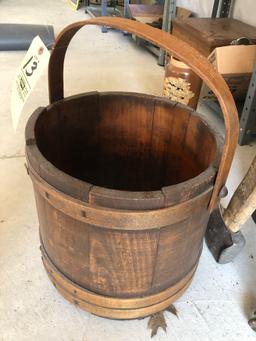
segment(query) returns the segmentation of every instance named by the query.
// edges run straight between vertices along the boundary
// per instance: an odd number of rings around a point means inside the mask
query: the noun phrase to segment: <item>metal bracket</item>
[[[220,9],[219,17],[222,18],[228,17],[229,15],[230,10],[232,3],[233,0],[222,0],[221,6]],[[214,1],[211,18],[213,19],[217,17],[219,6],[220,0],[214,0]]]
[[[233,0],[223,0],[221,5],[220,12],[220,18],[224,18],[229,16],[229,14],[232,3]]]
[[[251,135],[256,134],[256,63],[252,74],[246,97],[241,116],[240,121],[240,122],[239,145],[243,145],[247,143],[251,136]]]

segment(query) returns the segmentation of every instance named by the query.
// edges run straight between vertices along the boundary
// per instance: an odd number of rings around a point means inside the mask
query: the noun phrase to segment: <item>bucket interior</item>
[[[91,93],[66,99],[51,106],[38,118],[35,128],[35,135],[38,148],[47,160],[65,173],[94,185],[114,189],[132,191],[147,191],[158,190],[163,187],[183,182],[198,175],[209,167],[216,157],[217,149],[215,137],[209,127],[198,116],[193,114],[190,109],[157,97],[138,94],[114,93]]]

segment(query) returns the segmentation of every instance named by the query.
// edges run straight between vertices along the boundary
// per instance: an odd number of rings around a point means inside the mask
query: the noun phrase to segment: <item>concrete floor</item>
[[[31,183],[24,169],[24,129],[27,119],[33,110],[48,103],[47,92],[47,77],[45,72],[27,103],[17,133],[13,132],[10,109],[10,94],[13,77],[25,52],[0,52],[0,176],[1,180],[0,205],[0,340],[11,341],[46,341],[71,341],[113,341],[150,340],[150,334],[147,328],[148,319],[131,321],[113,321],[93,316],[66,302],[58,293],[49,281],[41,263],[39,247],[38,224]],[[179,319],[166,312],[168,328],[166,333],[160,330],[154,340],[200,341],[215,340],[255,340],[255,333],[248,327],[247,320],[256,305],[256,236],[254,223],[250,220],[242,227],[247,243],[243,251],[230,265],[217,265],[205,246],[197,272],[191,286],[175,305],[179,313]],[[126,90],[157,94],[161,94],[163,77],[163,69],[157,66],[156,59],[147,52],[137,47],[130,38],[113,30],[103,35],[98,27],[91,27],[82,30],[75,38],[68,53],[65,72],[66,95],[92,90]],[[56,33],[67,24],[87,17],[82,10],[75,12],[67,4],[65,0],[36,0],[32,2],[28,0],[10,1],[2,0],[0,4],[0,22],[53,24]],[[238,147],[228,182],[229,198],[245,173],[256,151],[256,144],[250,146]],[[222,130],[220,119],[213,117],[215,124]],[[200,111],[211,114],[205,106],[200,106]]]

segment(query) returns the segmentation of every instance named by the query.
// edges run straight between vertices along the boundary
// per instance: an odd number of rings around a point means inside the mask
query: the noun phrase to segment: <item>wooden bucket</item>
[[[49,66],[49,81],[50,105],[36,110],[30,118],[26,128],[26,154],[29,173],[33,182],[40,227],[41,248],[43,262],[51,281],[66,299],[97,315],[118,319],[129,319],[148,315],[166,308],[187,288],[191,281],[199,260],[205,228],[211,211],[216,206],[220,192],[225,183],[236,145],[238,130],[237,112],[232,97],[223,79],[216,73],[202,56],[183,42],[164,32],[130,20],[117,18],[98,18],[73,24],[60,33],[51,55]],[[226,125],[226,138],[224,146],[219,142],[216,133],[206,121],[191,109],[163,98],[134,93],[109,92],[103,93],[93,92],[63,99],[63,64],[67,47],[74,34],[83,26],[92,24],[109,26],[133,33],[152,42],[183,60],[202,78],[218,97],[223,111]]]

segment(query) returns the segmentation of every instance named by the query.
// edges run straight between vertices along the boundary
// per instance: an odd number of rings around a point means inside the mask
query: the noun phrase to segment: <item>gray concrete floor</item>
[[[41,263],[38,234],[38,224],[31,183],[24,169],[24,129],[27,119],[34,109],[48,103],[46,71],[25,106],[17,132],[13,132],[10,109],[10,96],[13,77],[25,52],[0,52],[0,176],[1,180],[0,203],[0,340],[11,341],[34,340],[77,341],[113,341],[150,340],[150,334],[146,327],[148,319],[129,321],[114,321],[96,317],[66,302],[58,293],[49,281]],[[225,265],[217,265],[205,246],[196,275],[189,289],[175,304],[179,314],[179,319],[166,312],[168,328],[165,334],[161,329],[154,340],[204,341],[211,340],[255,340],[255,333],[247,326],[247,320],[256,305],[256,241],[255,226],[250,218],[242,229],[247,241],[245,249],[232,263]],[[129,37],[115,31],[102,34],[98,27],[91,27],[82,30],[73,40],[67,56],[65,67],[65,94],[69,95],[94,90],[120,90],[135,91],[161,95],[163,78],[163,69],[157,66],[156,59],[147,52],[137,47]],[[13,1],[1,0],[0,5],[0,22],[54,24],[56,34],[63,26],[87,17],[82,10],[75,12],[67,4],[65,0],[36,0],[32,1],[26,0]],[[256,151],[256,144],[250,146],[238,147],[228,182],[229,198],[245,173]],[[203,104],[199,110],[210,116],[212,114]],[[219,129],[223,129],[221,121],[217,118],[212,117]]]

